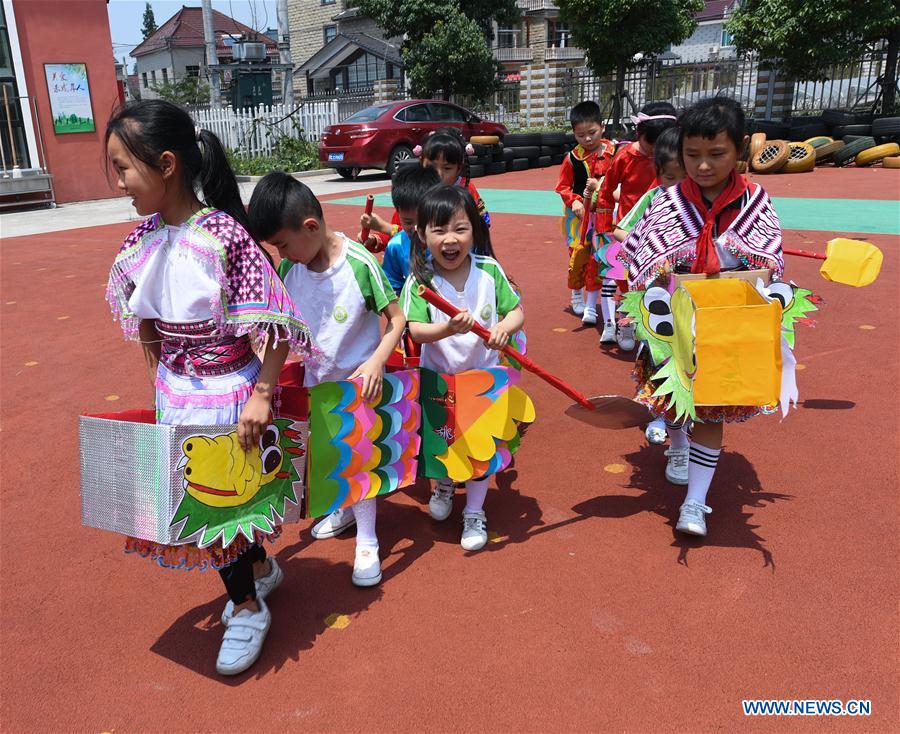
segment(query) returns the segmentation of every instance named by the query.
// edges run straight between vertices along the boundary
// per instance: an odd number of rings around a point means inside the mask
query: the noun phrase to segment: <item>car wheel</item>
[[[400,162],[409,160],[413,158],[413,152],[407,145],[399,145],[393,149],[388,159],[386,171],[389,176],[393,176],[396,171],[397,167]]]
[[[334,170],[343,178],[347,180],[352,180],[358,173],[359,169],[349,168],[335,168]]]

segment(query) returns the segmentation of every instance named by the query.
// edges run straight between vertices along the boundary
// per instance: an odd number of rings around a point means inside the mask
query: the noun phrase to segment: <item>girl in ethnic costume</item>
[[[781,278],[783,271],[782,237],[779,220],[764,189],[735,172],[735,163],[745,143],[743,112],[738,102],[722,97],[703,100],[685,112],[680,121],[679,152],[687,177],[676,185],[660,190],[623,245],[630,280],[638,290],[657,286],[672,292],[672,273],[683,272],[714,274],[727,270],[770,269],[773,281]],[[665,476],[670,482],[689,486],[675,529],[692,535],[706,535],[705,516],[712,511],[705,501],[722,446],[724,422],[742,422],[761,412],[774,412],[776,406],[698,406],[690,438],[675,425],[668,423],[670,445]],[[653,397],[656,387],[651,378],[654,373],[646,348],[638,358],[635,373],[639,383],[638,399],[659,417],[667,414],[666,397]]]
[[[247,232],[247,219],[233,172],[214,133],[197,128],[185,110],[162,100],[130,103],[111,116],[106,133],[107,154],[118,177],[118,189],[130,197],[138,213],[148,217],[127,237],[112,267],[106,297],[127,338],[142,343],[153,384],[158,423],[205,425],[238,424],[237,435],[244,451],[257,444],[269,420],[271,398],[289,348],[308,356],[312,348],[308,332],[265,253]],[[274,558],[267,559],[260,533],[253,544],[239,535],[228,547],[169,546],[128,538],[126,550],[150,558],[164,567],[220,571],[229,599],[222,617],[226,629],[217,661],[217,672],[228,675],[244,671],[257,660],[272,619],[264,599],[284,578]],[[253,351],[266,345],[262,363]],[[267,539],[272,540],[281,532],[278,527]]]

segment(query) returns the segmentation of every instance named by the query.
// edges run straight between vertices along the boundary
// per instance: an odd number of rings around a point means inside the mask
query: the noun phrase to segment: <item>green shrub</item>
[[[318,143],[301,138],[285,137],[279,139],[275,145],[271,155],[261,156],[247,156],[238,154],[231,150],[227,150],[229,161],[235,173],[239,175],[264,175],[269,172],[275,170],[290,172],[313,170],[319,168],[318,152]]]

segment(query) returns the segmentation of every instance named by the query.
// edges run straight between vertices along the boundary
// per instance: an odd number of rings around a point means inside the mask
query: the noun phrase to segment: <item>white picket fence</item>
[[[251,156],[269,155],[277,141],[283,136],[296,137],[302,136],[308,140],[319,140],[325,127],[340,122],[342,112],[337,99],[298,103],[292,108],[282,104],[260,106],[237,111],[230,108],[195,108],[190,110],[196,124],[215,133],[224,146],[242,155]]]

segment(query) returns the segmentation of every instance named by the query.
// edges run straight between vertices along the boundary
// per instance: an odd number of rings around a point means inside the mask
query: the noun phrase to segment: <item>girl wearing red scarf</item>
[[[660,191],[623,245],[631,281],[638,290],[660,285],[671,290],[671,276],[675,271],[714,274],[726,270],[769,268],[777,281],[783,273],[780,224],[767,195],[757,184],[749,182],[735,171],[736,160],[745,143],[743,111],[737,101],[720,97],[700,101],[681,117],[680,155],[687,177],[677,185]],[[759,407],[697,406],[697,418],[690,437],[667,422],[670,444],[666,477],[671,482],[689,486],[676,529],[692,535],[706,535],[707,494],[721,450],[724,422],[741,422],[765,410]],[[666,415],[666,399],[652,396],[657,386],[650,379],[655,372],[643,349],[634,372],[640,384],[637,400],[646,404],[655,415]]]

